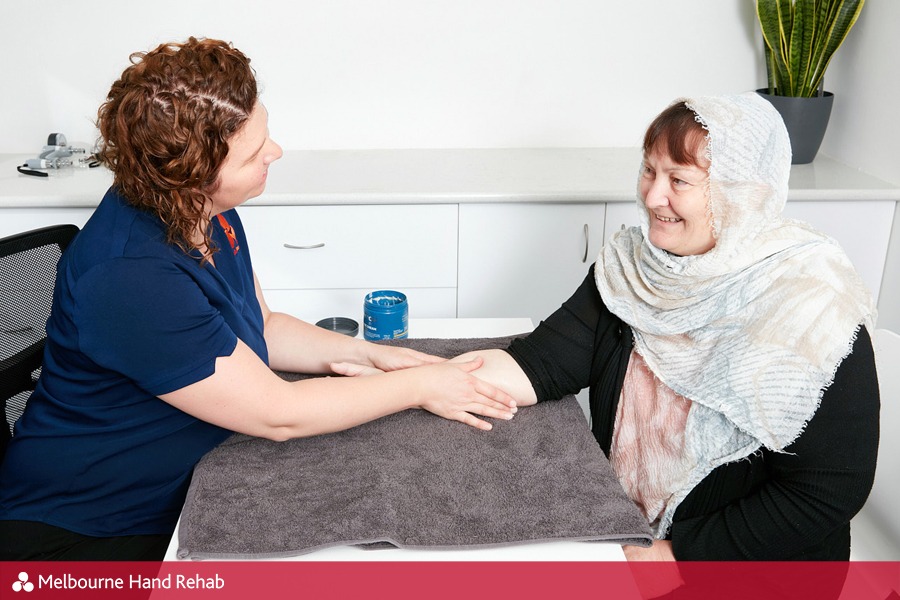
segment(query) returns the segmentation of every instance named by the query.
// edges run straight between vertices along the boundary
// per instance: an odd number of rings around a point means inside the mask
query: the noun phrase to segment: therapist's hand
[[[384,372],[444,362],[445,359],[411,349],[370,343],[371,349],[368,357],[372,367]]]
[[[490,430],[493,426],[477,416],[508,420],[512,418],[517,410],[515,399],[501,389],[470,374],[482,367],[484,362],[480,356],[466,362],[445,362],[412,369],[406,372],[419,376],[420,391],[415,397],[423,399],[418,403],[419,407],[447,419],[456,420],[479,429]]]
[[[499,388],[470,374],[482,367],[484,360],[480,357],[475,357],[465,362],[450,362],[446,361],[410,370],[409,374],[416,376],[422,389],[420,397],[425,399],[418,406],[446,419],[456,420],[480,429],[489,430],[492,426],[474,415],[493,418],[510,419],[518,409],[515,400]],[[343,362],[331,364],[331,369],[337,374],[354,377],[376,375],[384,372],[376,368],[354,363]]]
[[[375,367],[355,363],[345,362],[338,362],[336,363],[331,363],[330,366],[331,370],[336,374],[352,377],[373,375],[383,373],[385,372]]]
[[[446,359],[407,348],[368,343],[370,347],[367,357],[370,363],[342,362],[334,362],[329,365],[334,373],[347,376],[362,376],[415,367],[446,362]]]

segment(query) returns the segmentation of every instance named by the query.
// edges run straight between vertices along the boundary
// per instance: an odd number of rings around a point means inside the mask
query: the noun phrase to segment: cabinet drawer
[[[5,208],[0,211],[0,238],[38,228],[60,224],[73,224],[81,228],[93,213],[95,208]]]
[[[835,238],[841,245],[872,294],[876,304],[878,300],[891,232],[893,216],[896,202],[890,201],[860,201],[844,202],[833,201],[829,202],[788,202],[784,211],[784,217],[799,219],[807,222],[826,234]]]
[[[613,234],[621,229],[628,228],[639,224],[639,210],[634,200],[626,202],[613,202],[607,203],[606,207],[605,224],[603,242],[604,244],[609,241]]]
[[[370,290],[388,288],[456,287],[457,235],[458,211],[457,205],[353,205],[349,206],[249,206],[238,209],[246,231],[256,271],[264,289],[365,288]]]

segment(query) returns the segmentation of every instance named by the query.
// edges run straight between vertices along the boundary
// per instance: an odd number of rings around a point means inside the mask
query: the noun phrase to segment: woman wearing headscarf
[[[507,390],[521,405],[558,398],[590,387],[591,428],[624,488],[646,516],[658,539],[651,548],[625,547],[631,560],[848,560],[850,548],[850,519],[864,504],[873,481],[877,453],[879,397],[870,333],[874,316],[870,295],[838,243],[803,223],[783,218],[791,161],[790,145],[784,124],[773,106],[755,94],[679,100],[659,115],[646,132],[638,190],[640,226],[620,231],[608,242],[577,292],[528,336],[512,342],[508,350],[480,351],[486,365],[476,373]]]

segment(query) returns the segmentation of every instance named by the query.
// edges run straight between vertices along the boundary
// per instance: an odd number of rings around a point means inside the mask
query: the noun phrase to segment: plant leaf
[[[823,3],[828,5],[827,22],[821,23],[823,27],[812,59],[813,68],[810,74],[808,86],[811,96],[815,93],[834,54],[844,41],[852,27],[857,21],[865,0],[833,0]]]
[[[790,78],[787,68],[787,56],[785,40],[785,34],[780,13],[782,6],[782,0],[757,0],[757,14],[766,50],[767,76],[771,94],[773,94],[787,86]]]
[[[764,42],[768,84],[771,93],[784,96],[810,97],[816,94],[833,54],[846,38],[848,33],[858,18],[866,0],[756,0],[757,15]]]
[[[789,54],[789,66],[791,74],[791,87],[787,92],[793,96],[803,96],[811,68],[812,50],[816,29],[816,6],[817,0],[794,0],[793,5],[793,26],[791,32]]]

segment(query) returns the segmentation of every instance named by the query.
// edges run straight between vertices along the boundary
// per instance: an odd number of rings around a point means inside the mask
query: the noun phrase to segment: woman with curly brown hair
[[[421,408],[484,430],[491,427],[481,417],[512,418],[516,405],[508,395],[470,374],[482,364],[479,359],[460,365],[406,349],[377,345],[333,333],[268,309],[252,267],[242,224],[234,208],[264,191],[269,166],[283,154],[269,135],[266,110],[258,99],[255,76],[246,56],[226,42],[191,38],[183,44],[165,44],[149,52],[131,55],[131,64],[112,87],[98,114],[102,160],[114,173],[114,184],[61,260],[41,379],[16,427],[0,473],[0,560],[161,559],[178,518],[194,464],[234,431],[279,440],[338,431],[408,408]],[[271,369],[326,374],[338,362],[362,363],[386,372],[373,378],[321,378],[289,383],[276,376]]]

